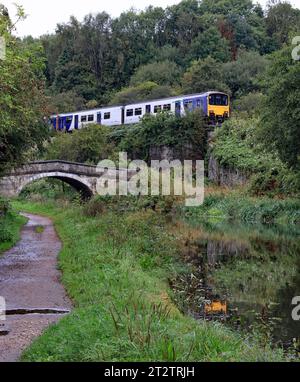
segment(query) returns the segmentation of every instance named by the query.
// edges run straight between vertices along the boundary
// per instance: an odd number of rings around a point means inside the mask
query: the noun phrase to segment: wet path
[[[5,336],[0,336],[0,361],[17,361],[24,349],[51,324],[58,321],[62,317],[61,313],[69,311],[72,306],[60,281],[61,275],[57,267],[57,256],[61,248],[61,244],[51,221],[44,217],[28,214],[23,214],[30,220],[22,230],[20,243],[0,257],[0,296],[5,297],[7,314],[5,325],[10,332]]]

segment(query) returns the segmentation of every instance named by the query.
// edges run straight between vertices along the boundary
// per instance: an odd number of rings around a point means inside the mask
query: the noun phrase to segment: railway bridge
[[[97,194],[97,183],[100,178],[108,180],[111,179],[117,179],[117,181],[127,181],[138,172],[125,169],[116,169],[83,164],[57,160],[53,161],[45,161],[31,162],[18,168],[13,170],[0,179],[0,195],[8,198],[18,196],[23,189],[29,184],[35,181],[46,178],[54,178],[62,181],[70,185],[79,192],[80,192],[85,199]]]

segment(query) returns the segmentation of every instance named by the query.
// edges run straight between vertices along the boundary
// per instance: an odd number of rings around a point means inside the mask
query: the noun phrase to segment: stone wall
[[[150,148],[150,152],[149,155],[151,160],[160,160],[158,161],[166,160],[170,161],[174,160],[178,160],[182,161],[187,160],[199,160],[203,159],[202,154],[198,152],[196,152],[192,145],[186,145],[179,148],[174,148],[167,146],[164,145],[160,146],[154,146]]]
[[[211,152],[209,156],[208,173],[208,178],[212,181],[221,186],[233,187],[236,186],[242,186],[247,183],[249,179],[249,175],[237,169],[231,168],[227,166],[223,166],[219,164],[219,163],[214,157]]]

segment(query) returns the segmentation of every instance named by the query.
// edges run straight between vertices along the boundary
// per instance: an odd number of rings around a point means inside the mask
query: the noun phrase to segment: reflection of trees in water
[[[300,322],[293,321],[291,314],[292,310],[291,301],[294,296],[300,295],[300,259],[297,261],[297,255],[300,251],[299,234],[299,227],[295,226],[252,225],[204,222],[198,225],[205,238],[193,242],[194,249],[193,254],[189,253],[189,263],[196,265],[202,270],[201,278],[206,286],[212,286],[210,275],[214,281],[214,269],[219,267],[219,272],[223,270],[226,274],[226,265],[230,266],[230,272],[235,272],[231,268],[237,260],[242,260],[247,266],[251,260],[259,264],[259,269],[266,273],[265,277],[256,277],[252,274],[241,283],[236,285],[235,280],[224,288],[224,294],[218,287],[218,292],[222,293],[221,299],[228,291],[234,301],[230,304],[230,308],[239,308],[239,315],[243,327],[247,328],[258,320],[267,331],[273,332],[275,342],[289,343],[294,338],[300,338]],[[194,300],[199,302],[200,298],[196,296],[198,288],[189,288],[189,301],[192,301],[191,294],[195,293]],[[209,294],[204,286],[201,292],[205,291],[205,298],[213,296],[212,290]],[[268,272],[274,272],[274,277],[272,283],[268,276]],[[294,267],[298,269],[295,276]],[[277,316],[282,321],[276,321]]]
[[[292,318],[292,313],[293,307],[291,303],[293,298],[296,296],[300,296],[300,259],[298,259],[297,264],[297,271],[296,276],[289,280],[288,281],[289,275],[287,275],[286,287],[279,289],[276,298],[278,305],[275,305],[271,311],[271,315],[275,317],[280,317],[282,320],[276,328],[274,332],[274,337],[276,341],[278,341],[283,338],[289,341],[295,338],[300,339],[300,321],[294,321]]]

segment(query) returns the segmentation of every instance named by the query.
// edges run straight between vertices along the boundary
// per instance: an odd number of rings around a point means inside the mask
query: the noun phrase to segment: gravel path
[[[57,256],[61,248],[61,243],[54,229],[52,222],[47,218],[29,214],[24,214],[29,220],[21,233],[21,240],[16,246],[0,257],[0,296],[5,298],[7,311],[14,310],[53,309],[71,311],[72,305],[60,281],[61,274],[57,268]],[[50,325],[58,321],[63,315],[51,314],[24,314],[20,315],[7,315],[5,325],[10,331],[8,335],[0,337],[0,362],[13,362],[18,360],[23,350]]]

